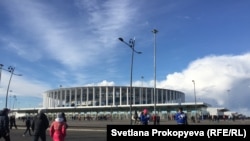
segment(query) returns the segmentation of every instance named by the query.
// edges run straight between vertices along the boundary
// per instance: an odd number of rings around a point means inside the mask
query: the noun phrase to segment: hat
[[[3,111],[9,111],[9,109],[7,108],[3,108]]]
[[[43,109],[39,109],[38,112],[39,114],[44,113],[45,113],[45,110]]]
[[[56,119],[55,117],[55,121],[59,122],[63,122],[64,121],[62,113],[58,113]]]
[[[11,109],[5,108],[3,108],[3,113],[7,114],[10,110]]]
[[[63,118],[63,117],[62,113],[58,113],[57,116],[57,118]]]
[[[181,107],[178,108],[180,109],[178,110],[183,111],[183,108]]]

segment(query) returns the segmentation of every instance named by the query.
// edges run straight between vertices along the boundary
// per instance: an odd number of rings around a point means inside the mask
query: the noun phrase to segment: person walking
[[[157,117],[155,113],[152,118],[154,126],[155,124],[156,126],[156,122],[157,118],[156,120]]]
[[[178,125],[188,125],[187,119],[187,115],[183,112],[183,108],[181,107],[179,107],[178,111],[175,115],[175,119]]]
[[[10,118],[10,129],[12,129],[12,127],[15,127],[16,130],[17,128],[15,115],[11,115]]]
[[[51,137],[53,141],[64,141],[65,137],[66,137],[66,133],[67,125],[65,121],[64,120],[62,113],[59,113],[57,116],[57,117],[52,123],[50,127],[50,137]]]
[[[23,134],[24,137],[28,131],[29,133],[29,135],[32,136],[31,131],[31,121],[30,117],[27,117],[25,123],[26,129],[24,133]]]
[[[156,125],[160,125],[160,116],[158,114],[156,117]]]
[[[9,118],[8,116],[9,110],[8,108],[4,108],[1,112],[0,110],[0,138],[2,138],[2,136],[5,140],[6,141],[10,141],[10,135],[9,122]]]
[[[62,114],[62,117],[64,121],[66,124],[66,128],[68,128],[67,120],[66,116],[64,112],[60,113]]]
[[[39,139],[39,137],[42,141],[46,141],[46,131],[49,127],[49,121],[46,115],[45,116],[45,111],[44,109],[40,109],[39,111],[38,109],[38,113],[34,118],[31,125],[31,128],[34,133],[33,141],[38,141]]]
[[[148,125],[149,119],[150,121],[150,115],[149,117],[148,110],[146,109],[144,109],[140,116],[140,120],[142,125]]]
[[[138,123],[138,114],[136,109],[133,116],[134,124],[135,125],[139,124]]]

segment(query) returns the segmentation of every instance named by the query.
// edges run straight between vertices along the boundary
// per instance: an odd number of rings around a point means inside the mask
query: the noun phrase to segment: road
[[[107,125],[129,125],[130,121],[126,120],[122,120],[104,121],[78,121],[68,120],[69,127],[67,131],[66,141],[105,141],[107,140],[107,136],[106,129]],[[33,136],[29,136],[28,134],[24,137],[21,135],[25,132],[24,122],[20,120],[17,120],[17,123],[18,129],[13,129],[10,131],[11,137],[11,141],[33,141]],[[238,120],[234,122],[232,121],[221,121],[217,122],[207,121],[202,121],[199,123],[190,123],[190,125],[226,125],[250,125],[250,120]],[[170,125],[177,124],[173,121],[166,121],[162,120],[161,125]],[[47,135],[47,141],[52,141],[52,140],[48,134]],[[151,123],[148,125],[152,125],[152,121]]]

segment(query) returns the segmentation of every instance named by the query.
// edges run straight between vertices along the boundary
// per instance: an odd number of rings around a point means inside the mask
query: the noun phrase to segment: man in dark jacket
[[[1,111],[0,112],[0,139],[2,136],[5,140],[6,141],[10,141],[10,137],[9,122],[9,116],[8,118],[9,109],[5,108]]]
[[[29,133],[29,135],[32,136],[31,131],[31,121],[30,117],[27,117],[25,123],[26,129],[24,133],[23,134],[24,137],[28,131]]]
[[[32,122],[31,128],[34,133],[34,137],[33,141],[38,141],[39,139],[40,137],[42,141],[46,141],[46,131],[49,126],[49,121],[46,115],[45,116],[45,111],[44,109],[40,109],[38,112],[38,113],[34,118]]]

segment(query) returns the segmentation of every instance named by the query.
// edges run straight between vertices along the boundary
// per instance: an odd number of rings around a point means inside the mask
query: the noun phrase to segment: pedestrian
[[[67,120],[66,116],[64,112],[60,113],[62,114],[62,117],[64,121],[66,124],[66,128],[68,128]]]
[[[154,126],[155,124],[156,126],[156,122],[157,118],[156,120],[157,117],[155,113],[152,118]]]
[[[51,137],[53,141],[64,141],[65,137],[66,137],[66,133],[67,125],[65,121],[64,120],[62,113],[59,113],[57,116],[57,117],[52,123],[50,127],[50,137]]]
[[[148,110],[146,109],[144,109],[140,116],[140,120],[142,125],[148,125],[148,124],[150,117],[148,113]]]
[[[14,125],[15,129],[17,129],[16,120],[15,116],[13,115],[11,116],[10,117],[10,128],[11,130]]]
[[[25,121],[26,130],[25,131],[23,134],[24,137],[28,131],[29,133],[29,135],[32,136],[31,131],[31,121],[30,117],[27,117]]]
[[[10,141],[10,136],[9,121],[9,116],[8,118],[9,109],[5,108],[1,111],[0,112],[0,138],[2,138],[2,136],[5,140],[6,141]]]
[[[160,116],[158,114],[156,117],[156,125],[160,125]]]
[[[137,125],[138,123],[138,114],[136,109],[135,111],[132,119],[134,120],[134,124]]]
[[[45,113],[45,110],[44,109],[40,109],[39,108],[38,113],[34,118],[31,125],[31,128],[33,132],[33,141],[38,141],[39,139],[39,137],[42,141],[46,141],[46,131],[49,127],[49,121]]]
[[[178,125],[188,125],[187,118],[187,117],[186,113],[183,112],[183,108],[181,107],[179,107],[178,111],[175,115],[175,119]]]

